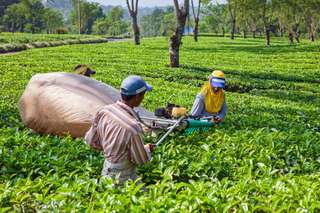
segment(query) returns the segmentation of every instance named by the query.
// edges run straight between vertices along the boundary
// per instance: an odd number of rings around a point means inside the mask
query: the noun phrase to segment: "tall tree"
[[[236,18],[237,12],[236,14],[238,7],[238,0],[227,0],[230,17],[231,27],[231,39],[234,39],[234,36],[236,32]]]
[[[45,22],[45,27],[48,34],[52,33],[56,33],[56,29],[57,29],[64,26],[63,17],[61,13],[57,10],[52,8],[45,8],[44,18]]]
[[[71,14],[71,18],[74,25],[80,27],[80,32],[81,34],[85,33],[88,34],[92,33],[92,30],[94,22],[98,19],[103,17],[104,16],[102,8],[96,3],[91,3],[84,1],[80,1],[80,9],[79,11],[78,4],[78,0],[73,0],[74,9],[73,10]]]
[[[243,38],[245,38],[247,37],[247,33],[249,26],[249,15],[251,11],[250,10],[251,3],[250,0],[238,0],[238,8],[237,19],[237,26],[239,26],[241,32],[242,30],[243,34]]]
[[[199,23],[199,19],[201,4],[201,0],[198,1],[198,4],[197,11],[196,11],[194,3],[194,0],[191,0],[192,10],[193,15],[194,19],[194,23],[193,36],[195,41],[197,42],[198,40]]]
[[[289,30],[293,35],[297,42],[298,44],[300,41],[300,27],[301,21],[303,17],[303,12],[302,8],[304,1],[298,0],[285,0],[283,1],[287,3],[288,12],[288,16],[289,22],[288,20],[289,25],[288,28]]]
[[[140,31],[138,23],[138,19],[137,14],[138,16],[138,4],[139,0],[131,0],[131,4],[130,5],[129,0],[126,0],[127,5],[129,13],[132,19],[132,26],[134,34],[134,41],[136,45],[139,45],[140,43]]]
[[[81,9],[81,1],[79,0],[77,0],[76,5],[77,16],[78,24],[78,28],[79,32],[78,30],[79,34],[83,33],[81,31],[82,27],[81,14],[82,16]]]
[[[124,10],[119,6],[115,7],[114,7],[107,13],[106,17],[102,18],[94,22],[94,26],[93,28],[94,33],[99,34],[108,34],[114,36],[120,35],[126,33],[128,29],[129,25],[127,22],[125,22],[123,18],[124,14]]]
[[[1,20],[1,19],[4,15],[5,10],[10,6],[10,5],[19,3],[21,1],[19,0],[0,0],[0,22]]]
[[[28,20],[29,19],[30,27],[31,29],[29,30],[33,33],[41,31],[44,27],[44,18],[43,20],[44,12],[44,6],[40,0],[22,0],[22,4],[24,4],[28,11],[27,16]]]
[[[163,19],[161,23],[161,27],[160,28],[162,37],[163,36],[168,36],[172,35],[175,31],[176,26],[175,19],[175,12],[174,7],[168,7],[165,12]]]
[[[283,2],[277,2],[277,4],[275,6],[275,10],[277,22],[279,29],[279,33],[281,37],[283,37],[286,31],[287,27],[287,20],[288,22],[287,15],[287,9],[285,5],[283,5]]]
[[[166,36],[170,35],[174,32],[175,26],[175,19],[174,8],[172,7],[168,7],[165,9],[157,8],[150,14],[143,16],[141,20],[141,24],[142,34],[145,36]]]
[[[287,29],[288,33],[288,37],[291,44],[293,44],[295,38],[298,43],[300,42],[300,27],[303,16],[303,12],[302,8],[304,4],[302,0],[283,0],[281,1],[273,1],[273,3],[275,11],[275,15],[279,21],[278,21],[280,29],[280,34],[282,34],[282,30],[283,26],[280,25],[284,25],[285,29]]]
[[[261,16],[263,21],[265,33],[266,46],[270,46],[270,37],[272,21],[273,8],[272,1],[270,0],[257,0],[257,5],[259,10],[260,8],[261,12]]]
[[[72,0],[73,10],[71,14],[71,20],[76,24],[78,29],[78,33],[80,34],[84,33],[83,20],[82,16],[81,18],[82,13],[81,11],[83,7],[82,4],[82,0]],[[47,0],[51,3],[55,2],[52,0],[51,0]]]
[[[150,14],[146,15],[142,17],[141,22],[142,35],[147,36],[160,36],[161,34],[160,30],[161,26],[161,22],[163,21],[163,17],[165,13],[163,9],[157,8]]]
[[[208,32],[213,32],[217,33],[221,32],[223,37],[224,36],[229,24],[229,18],[228,9],[226,4],[217,4],[219,3],[214,4],[211,2],[207,2],[209,3],[202,2],[203,6],[201,10],[201,13],[203,21],[202,21],[200,26],[203,31]]]
[[[309,35],[309,39],[313,42],[315,41],[317,29],[319,27],[320,21],[320,13],[319,15],[320,7],[320,0],[307,0],[309,1],[304,1],[303,10],[304,15],[307,29]]]
[[[13,32],[20,31],[18,32],[23,32],[25,24],[27,23],[27,14],[28,10],[27,9],[23,4],[19,3],[20,4],[13,4],[6,8],[3,18],[3,23],[5,27],[6,31]]]
[[[173,67],[179,67],[179,50],[182,43],[182,38],[184,31],[186,20],[189,14],[189,0],[184,0],[184,3],[180,8],[178,0],[173,0],[176,16],[176,28],[174,33],[170,38],[169,50],[169,54],[170,66]]]

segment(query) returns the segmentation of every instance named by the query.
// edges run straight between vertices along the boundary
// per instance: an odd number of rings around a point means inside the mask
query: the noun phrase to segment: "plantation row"
[[[52,47],[67,45],[80,44],[91,44],[108,42],[110,40],[118,39],[122,39],[125,37],[106,37],[106,38],[98,36],[84,35],[85,36],[79,35],[58,35],[50,34],[52,35],[35,34],[17,33],[13,34],[7,33],[0,33],[0,53],[7,53],[21,51],[29,49],[37,48]]]
[[[42,42],[59,41],[68,40],[81,39],[100,38],[101,36],[90,35],[86,35],[66,34],[41,34],[21,33],[9,33],[4,32],[0,33],[0,44],[9,44],[13,43],[17,44],[23,44],[35,42]]]
[[[52,47],[60,46],[64,45],[83,44],[91,44],[108,42],[108,39],[106,38],[93,38],[89,39],[85,39],[67,40],[60,41],[44,42],[36,42],[24,44],[10,44],[0,45],[0,53],[7,53],[21,51],[29,49],[37,48]]]
[[[41,49],[33,49],[14,55],[0,56],[0,89],[3,97],[0,101],[0,208],[5,212],[16,211],[48,211],[52,210],[73,211],[113,210],[118,211],[189,211],[244,212],[258,211],[265,212],[282,211],[320,212],[320,124],[319,43],[311,44],[303,43],[296,46],[288,46],[286,41],[278,40],[276,45],[265,49],[263,40],[241,40],[231,41],[227,38],[200,37],[199,44],[194,43],[191,38],[185,38],[181,51],[181,68],[172,69],[167,66],[168,54],[167,40],[165,38],[145,39],[140,46],[135,46],[129,42],[66,46]],[[169,101],[191,109],[194,97],[213,68],[225,70],[228,87],[227,95],[228,111],[226,122],[208,132],[189,136],[176,133],[160,146],[154,154],[152,162],[139,168],[139,172],[147,186],[148,192],[144,193],[130,183],[124,188],[112,188],[109,180],[99,179],[103,161],[103,155],[92,150],[81,140],[68,137],[41,136],[30,132],[22,126],[17,107],[17,102],[31,76],[37,73],[60,71],[70,72],[76,64],[87,64],[97,71],[95,78],[118,88],[122,80],[129,74],[140,74],[153,86],[154,90],[145,96],[144,106],[150,110],[166,105]],[[146,138],[146,142],[153,142],[153,138]]]

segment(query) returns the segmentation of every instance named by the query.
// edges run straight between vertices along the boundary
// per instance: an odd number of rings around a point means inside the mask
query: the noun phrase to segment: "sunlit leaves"
[[[239,39],[231,42],[228,38],[203,38],[196,44],[186,37],[181,50],[182,67],[177,69],[167,68],[167,42],[165,38],[147,39],[137,48],[130,42],[90,45],[79,45],[30,50],[16,55],[0,56],[0,86],[1,92],[0,109],[0,203],[1,211],[61,211],[156,212],[184,212],[199,211],[222,212],[245,212],[306,211],[315,212],[319,211],[320,165],[319,81],[316,77],[319,73],[319,50],[312,44],[302,44],[296,47],[286,47],[287,41],[275,40],[275,45],[268,49],[264,48],[263,40],[246,40]],[[93,151],[80,139],[75,140],[69,137],[41,136],[31,132],[23,127],[18,113],[17,102],[31,76],[40,72],[66,71],[71,73],[73,67],[81,63],[91,65],[97,72],[95,78],[118,88],[123,78],[130,74],[142,75],[155,89],[145,95],[144,106],[150,110],[166,105],[168,101],[185,106],[190,110],[194,98],[203,83],[214,68],[225,70],[229,87],[227,92],[228,114],[225,122],[207,132],[202,132],[188,137],[175,132],[156,150],[150,163],[139,168],[138,172],[149,191],[143,192],[131,182],[120,188],[114,188],[110,179],[101,179],[100,174],[103,162],[103,154]],[[148,142],[152,142],[156,139],[148,138]]]

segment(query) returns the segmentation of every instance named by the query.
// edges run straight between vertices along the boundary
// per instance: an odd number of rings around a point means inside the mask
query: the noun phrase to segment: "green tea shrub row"
[[[43,42],[45,41],[39,42],[34,42],[26,44],[21,44],[17,43],[0,45],[0,53],[5,53],[21,51],[23,50],[35,48],[39,48],[52,47],[65,45],[80,44],[88,44],[101,43],[108,42],[109,39],[105,38],[92,38],[90,39],[77,39],[75,40],[71,39],[59,41]]]
[[[59,41],[69,39],[80,39],[95,38],[99,38],[102,36],[88,35],[68,34],[62,34],[64,35],[58,34],[41,34],[21,33],[8,33],[4,32],[0,34],[0,44],[7,44],[14,43],[25,44],[34,42],[39,41]]]

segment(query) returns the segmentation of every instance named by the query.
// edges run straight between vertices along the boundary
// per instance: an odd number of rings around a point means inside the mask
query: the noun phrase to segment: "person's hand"
[[[144,133],[147,134],[152,134],[152,129],[144,125],[142,127]]]
[[[212,121],[216,123],[220,123],[222,120],[222,118],[218,117],[213,117]]]
[[[147,144],[151,153],[154,151],[157,146],[155,145],[157,144]]]

